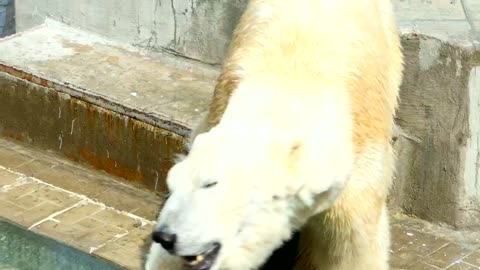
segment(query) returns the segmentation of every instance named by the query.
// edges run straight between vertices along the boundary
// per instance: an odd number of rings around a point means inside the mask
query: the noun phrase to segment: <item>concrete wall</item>
[[[402,34],[406,59],[406,70],[397,122],[401,131],[395,146],[398,154],[398,172],[391,198],[392,206],[431,221],[447,223],[459,227],[477,227],[480,222],[480,124],[479,91],[480,41],[480,0],[453,1],[449,0],[394,0],[399,30]],[[43,22],[46,16],[73,26],[104,35],[112,39],[134,45],[149,50],[177,54],[211,64],[220,64],[223,58],[233,30],[247,1],[243,0],[120,0],[17,0],[17,29],[23,30]]]
[[[397,173],[390,199],[392,207],[397,207],[403,211],[431,221],[440,222],[460,228],[477,228],[480,223],[480,150],[479,146],[480,120],[480,71],[480,53],[464,48],[450,45],[434,38],[411,35],[403,38],[403,44],[406,63],[405,74],[400,95],[400,104],[396,121],[399,135],[394,145],[397,156]]]
[[[104,35],[110,38],[154,51],[167,51],[175,54],[179,54],[208,63],[220,63],[226,49],[229,39],[238,19],[246,4],[246,0],[217,0],[213,1],[203,0],[105,0],[101,1],[85,0],[17,0],[17,29],[21,31],[42,23],[46,16],[73,26]]]
[[[17,0],[17,29],[21,31],[42,23],[46,16],[73,26],[104,35],[115,40],[133,44],[143,48],[155,51],[166,51],[213,64],[219,64],[224,56],[233,30],[248,0],[104,0],[100,1],[86,0]],[[480,1],[476,0],[453,1],[449,0],[433,0],[429,1],[419,0],[393,0],[396,10],[399,27],[408,31],[417,31],[421,33],[427,33],[441,39],[454,39],[464,40],[469,39],[473,36],[480,37]]]
[[[14,4],[15,4],[14,0],[0,0],[0,37],[2,37],[10,35],[14,33],[15,33],[15,13]]]
[[[14,139],[24,143],[29,143],[44,149],[49,149],[60,153],[72,160],[87,164],[97,169],[122,178],[132,183],[140,184],[158,192],[163,192],[167,189],[164,180],[173,162],[175,154],[181,152],[184,141],[182,137],[174,133],[138,120],[128,115],[109,110],[82,100],[70,95],[56,91],[52,84],[47,87],[31,83],[27,80],[22,79],[0,72],[0,99],[3,103],[0,107],[0,136]]]

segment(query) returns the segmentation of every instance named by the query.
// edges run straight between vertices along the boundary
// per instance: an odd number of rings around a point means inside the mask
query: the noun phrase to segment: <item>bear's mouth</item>
[[[188,268],[188,269],[193,270],[209,270],[214,264],[218,256],[220,249],[221,245],[218,243],[214,243],[204,252],[200,254],[191,256],[182,256],[182,257],[185,261]]]

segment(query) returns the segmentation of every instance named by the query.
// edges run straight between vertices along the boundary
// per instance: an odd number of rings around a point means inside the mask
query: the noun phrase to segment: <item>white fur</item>
[[[342,229],[349,232],[349,241],[339,241],[329,250],[327,255],[313,257],[313,263],[316,269],[335,270],[339,269],[344,270],[353,269],[357,270],[388,269],[388,262],[390,243],[388,220],[388,214],[386,205],[382,206],[378,224],[375,223],[375,211],[368,212],[366,208],[374,206],[373,199],[364,194],[376,194],[381,197],[386,197],[388,192],[388,175],[393,161],[388,158],[390,149],[383,145],[372,144],[365,148],[359,155],[352,170],[352,175],[348,182],[348,186],[343,192],[342,199],[345,203],[342,215],[346,215],[356,217],[350,220],[350,226],[337,225]],[[322,236],[325,228],[321,220],[313,217],[310,222],[310,235]],[[313,251],[322,250],[323,240],[313,240],[308,248]],[[339,261],[331,264],[326,257],[343,258]]]
[[[172,269],[173,270],[182,269],[183,263],[180,259],[171,255],[160,246],[161,245],[153,242],[146,257],[147,258],[144,266],[144,270]]]
[[[254,269],[264,263],[273,250],[289,238],[292,231],[305,222],[308,217],[331,206],[344,187],[353,163],[353,153],[351,141],[351,117],[349,113],[347,96],[334,94],[341,85],[321,85],[322,91],[311,89],[302,81],[304,88],[299,90],[297,95],[292,97],[289,90],[296,82],[291,85],[277,85],[265,84],[260,80],[240,85],[237,94],[233,96],[220,124],[209,132],[198,135],[193,144],[189,155],[170,170],[167,181],[171,194],[158,219],[158,225],[172,227],[178,238],[177,254],[185,256],[202,253],[210,242],[219,241],[222,247],[218,263],[212,270],[221,269],[237,270]],[[202,190],[202,185],[217,180],[218,186]],[[291,156],[292,147],[297,145],[299,149]],[[148,263],[154,264],[156,259],[152,257]],[[315,197],[322,194],[321,198]]]
[[[178,236],[175,255],[186,256],[201,254],[212,242],[221,242],[220,256],[212,270],[256,270],[281,243],[289,238],[292,231],[303,225],[302,232],[311,232],[313,240],[301,247],[312,254],[311,258],[303,256],[301,263],[325,270],[387,269],[388,224],[385,201],[391,179],[392,154],[388,144],[402,70],[402,59],[389,0],[251,0],[234,36],[207,120],[191,144],[189,155],[173,166],[166,179],[171,195],[158,217],[157,228],[165,226]],[[173,257],[165,256],[165,252],[154,244],[146,263],[149,269],[170,269],[176,263]],[[213,182],[219,183],[209,189],[203,186]],[[325,229],[331,238],[324,241]],[[206,133],[209,125],[215,126]]]

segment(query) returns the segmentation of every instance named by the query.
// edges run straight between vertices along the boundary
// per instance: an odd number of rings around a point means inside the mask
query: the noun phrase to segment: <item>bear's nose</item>
[[[152,237],[155,242],[160,244],[164,249],[170,252],[174,250],[175,244],[177,239],[176,234],[170,233],[165,230],[165,229],[161,229],[157,231],[154,231]]]

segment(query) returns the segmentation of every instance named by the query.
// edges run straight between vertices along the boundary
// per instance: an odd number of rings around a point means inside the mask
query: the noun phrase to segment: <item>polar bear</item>
[[[260,269],[275,250],[291,239],[293,233],[300,232],[295,269],[316,270],[377,270],[388,269],[389,230],[386,200],[394,171],[394,157],[391,144],[393,122],[403,70],[403,58],[390,0],[251,0],[237,26],[220,76],[217,83],[208,115],[192,134],[188,153],[171,168],[166,179],[170,194],[161,210],[152,236],[154,241],[145,261],[145,269],[240,270]]]

